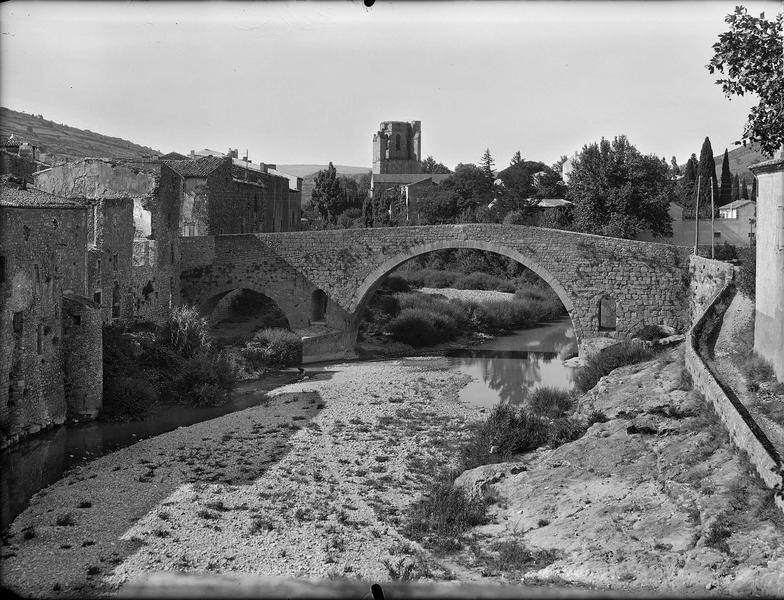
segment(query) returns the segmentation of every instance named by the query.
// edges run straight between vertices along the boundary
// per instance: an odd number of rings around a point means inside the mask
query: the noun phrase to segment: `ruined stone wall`
[[[94,418],[102,408],[103,366],[102,343],[102,315],[100,306],[89,299],[76,296],[64,296],[63,301],[62,336],[64,393],[69,417],[84,418]]]
[[[230,285],[237,287],[257,287],[259,291],[275,299],[287,315],[293,327],[310,321],[310,295],[315,288],[324,290],[334,311],[327,320],[329,326],[338,329],[354,329],[364,303],[387,273],[415,255],[446,248],[472,248],[499,253],[517,260],[541,276],[557,293],[571,315],[578,341],[599,335],[598,306],[603,297],[611,297],[616,305],[617,322],[615,331],[601,331],[602,336],[624,337],[635,332],[645,324],[669,325],[683,332],[689,324],[687,251],[676,247],[529,227],[481,224],[341,230],[220,237],[184,247],[182,271],[183,297],[203,300]]]
[[[734,267],[730,263],[709,259],[693,255],[689,255],[690,294],[689,299],[690,322],[694,322],[707,307],[714,295],[734,280]]]
[[[67,290],[83,294],[86,287],[87,210],[83,208],[30,208],[0,207],[0,260],[3,264],[3,280],[0,284],[0,362],[0,434],[7,443],[51,425],[62,423],[66,417],[66,405],[63,386],[62,293]]]
[[[24,157],[2,150],[0,153],[0,174],[6,174],[23,179],[30,183],[34,181],[33,173],[39,168],[37,163],[32,159]]]
[[[91,272],[95,277],[90,283],[90,297],[100,305],[104,324],[118,319],[127,320],[133,318],[134,293],[131,283],[131,272],[133,260],[134,236],[134,205],[132,200],[127,198],[105,198],[97,201],[96,210],[96,252],[90,252]]]

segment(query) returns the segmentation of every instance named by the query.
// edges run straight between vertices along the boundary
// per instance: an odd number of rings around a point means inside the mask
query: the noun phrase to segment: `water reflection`
[[[458,351],[452,354],[450,359],[455,369],[473,376],[474,380],[460,392],[461,399],[472,405],[488,409],[499,403],[522,406],[533,389],[543,386],[571,389],[573,385],[573,368],[564,366],[560,356],[573,352],[576,347],[569,320],[565,320],[532,329],[520,331],[513,335],[503,337],[465,351]]]

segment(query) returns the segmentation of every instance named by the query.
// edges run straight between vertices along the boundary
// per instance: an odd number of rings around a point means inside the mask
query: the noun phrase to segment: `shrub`
[[[729,244],[727,241],[722,244],[714,247],[714,256],[715,260],[726,261],[730,261],[734,260],[738,258],[738,253],[737,248],[733,245]]]
[[[256,333],[241,351],[242,357],[255,369],[266,367],[281,367],[299,365],[302,359],[302,341],[299,335],[287,330],[279,329],[265,328]]]
[[[643,361],[649,360],[655,356],[656,351],[633,341],[625,341],[609,347],[588,359],[585,365],[576,370],[573,377],[576,388],[580,391],[584,392],[594,387],[600,378],[617,368]]]
[[[393,339],[417,347],[436,344],[446,339],[446,332],[436,327],[436,314],[422,309],[406,308],[388,324],[388,329]],[[442,316],[440,320],[444,321],[448,317]]]
[[[408,281],[403,277],[399,275],[391,275],[386,278],[382,284],[382,287],[387,290],[394,292],[406,292],[410,291],[410,286]]]
[[[487,420],[474,428],[473,435],[462,451],[461,461],[464,469],[469,469],[481,465],[507,460],[518,454],[538,448],[547,441],[547,422],[542,418],[511,407],[507,405],[497,405],[491,412]]]
[[[444,478],[434,482],[419,501],[413,504],[409,510],[407,522],[404,527],[404,535],[415,540],[422,540],[431,535],[435,538],[430,541],[435,546],[459,547],[459,538],[462,533],[475,526],[488,523],[487,506],[484,498],[470,495],[462,489],[454,486],[448,479]]]
[[[752,300],[755,300],[756,279],[756,250],[753,246],[752,248],[743,248],[738,251],[738,257],[741,262],[739,271],[736,280],[736,286],[741,293]]]
[[[371,303],[371,308],[391,317],[395,316],[399,313],[401,308],[399,302],[395,296],[386,294],[376,294]]]
[[[573,406],[573,402],[571,394],[566,390],[559,388],[545,386],[534,389],[529,398],[528,403],[531,411],[534,415],[552,418],[557,418],[562,417],[572,410]]]
[[[659,326],[651,324],[644,324],[641,328],[637,333],[635,337],[641,340],[652,341],[660,339],[666,336]]]
[[[180,372],[175,375],[170,385],[169,390],[176,399],[194,406],[213,406],[221,404],[229,398],[236,380],[236,368],[229,356],[224,350],[217,354],[200,353],[185,362]]]
[[[774,377],[774,370],[769,362],[755,354],[753,354],[744,360],[740,366],[742,371],[750,381],[758,383],[772,380]]]
[[[562,445],[576,440],[582,437],[586,431],[586,427],[579,422],[569,418],[558,418],[551,422],[548,427],[547,434],[547,444],[552,448],[556,448]]]
[[[507,292],[514,292],[515,288],[512,282],[491,275],[483,272],[474,272],[467,275],[461,276],[454,281],[454,287],[458,289],[485,290],[493,290]]]
[[[405,278],[409,285],[414,288],[426,287],[437,288],[451,287],[456,279],[463,274],[455,271],[445,271],[429,269],[421,269],[414,271],[399,271],[396,275]]]
[[[105,376],[103,384],[103,407],[102,411],[104,416],[111,419],[128,420],[138,420],[143,418],[151,407],[158,400],[158,391],[148,378],[124,376],[113,377]]]
[[[209,348],[211,341],[209,333],[209,326],[206,318],[200,316],[196,308],[188,306],[179,306],[171,309],[167,323],[164,329],[169,344],[177,353],[188,359],[198,352]]]

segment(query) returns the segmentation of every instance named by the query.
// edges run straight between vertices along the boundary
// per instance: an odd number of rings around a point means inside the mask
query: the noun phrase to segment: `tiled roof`
[[[204,177],[223,164],[227,159],[223,157],[205,157],[197,159],[166,161],[161,161],[166,165],[177,173],[185,177]]]
[[[159,159],[162,160],[187,160],[188,157],[177,152],[170,152],[160,156]]]
[[[11,182],[7,180],[3,180],[0,184],[0,206],[24,208],[84,208],[86,203],[82,200],[65,198],[53,195],[28,186],[27,190],[20,190],[18,183]]]

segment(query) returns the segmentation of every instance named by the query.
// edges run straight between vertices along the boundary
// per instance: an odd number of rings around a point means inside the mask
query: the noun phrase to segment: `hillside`
[[[728,157],[730,165],[730,172],[734,175],[738,175],[741,180],[745,179],[750,186],[754,176],[748,168],[751,165],[768,159],[752,146],[738,146],[728,152]],[[714,157],[717,177],[721,179],[721,172],[723,161],[723,152]]]
[[[121,138],[108,136],[50,121],[39,115],[32,115],[0,106],[0,135],[4,141],[13,133],[16,137],[39,147],[40,151],[56,157],[136,157],[143,155],[157,155],[161,153],[148,147],[142,146]]]
[[[314,175],[320,170],[326,169],[328,165],[324,164],[278,164],[277,167],[281,171],[304,178],[310,175]],[[365,173],[370,173],[371,169],[368,167],[363,167],[340,165],[333,165],[336,169],[337,173],[341,175],[357,175]]]

